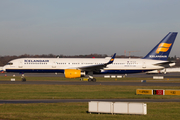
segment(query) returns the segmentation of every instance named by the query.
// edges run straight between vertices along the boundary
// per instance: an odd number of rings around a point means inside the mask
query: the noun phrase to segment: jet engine
[[[82,70],[72,69],[66,69],[64,72],[66,78],[75,78],[84,77],[85,76],[85,72],[81,71]]]

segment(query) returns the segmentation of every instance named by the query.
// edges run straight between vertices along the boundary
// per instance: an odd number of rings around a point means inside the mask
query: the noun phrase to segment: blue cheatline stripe
[[[54,72],[64,73],[64,70],[60,69],[6,69],[6,72],[13,72],[26,73],[56,73]]]
[[[6,72],[10,72],[25,73],[56,73],[56,72],[60,73],[64,73],[64,70],[62,69],[6,69]],[[134,73],[138,73],[150,71],[152,70],[104,70],[104,71],[96,73],[95,71],[94,74],[127,74]]]

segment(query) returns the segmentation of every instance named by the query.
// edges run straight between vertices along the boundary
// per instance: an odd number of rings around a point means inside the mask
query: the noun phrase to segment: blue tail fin
[[[154,48],[142,59],[146,59],[161,60],[167,60],[171,50],[174,42],[177,35],[177,32],[169,32]]]

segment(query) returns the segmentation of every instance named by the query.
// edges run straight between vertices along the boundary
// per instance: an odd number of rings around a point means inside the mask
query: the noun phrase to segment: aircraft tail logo
[[[172,44],[170,43],[171,44],[165,43],[161,43],[161,45],[160,43],[157,49],[156,52],[158,54],[161,52],[167,52]]]
[[[112,61],[114,61],[114,59],[109,60]]]

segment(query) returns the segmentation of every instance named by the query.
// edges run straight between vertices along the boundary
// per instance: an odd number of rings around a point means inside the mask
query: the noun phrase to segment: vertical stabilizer
[[[177,36],[177,32],[169,32],[154,48],[142,59],[146,59],[161,60],[167,60],[173,45],[176,37]]]

